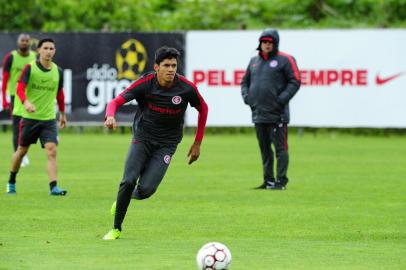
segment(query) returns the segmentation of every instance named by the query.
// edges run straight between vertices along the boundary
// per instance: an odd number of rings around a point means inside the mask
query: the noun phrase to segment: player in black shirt
[[[189,165],[197,160],[200,154],[200,146],[204,133],[208,110],[207,105],[198,91],[196,86],[184,77],[176,73],[177,67],[177,60],[180,54],[175,48],[161,47],[156,51],[155,56],[154,72],[146,75],[136,81],[107,105],[105,125],[109,129],[116,129],[115,113],[118,107],[134,99],[138,102],[138,106],[133,125],[133,137],[126,161],[124,175],[119,187],[116,203],[113,204],[112,211],[115,215],[113,228],[102,239],[107,240],[113,240],[119,238],[121,234],[121,228],[131,197],[140,200],[148,198],[156,191],[166,172],[171,159],[177,148],[177,144],[182,140],[184,116],[188,103],[199,111],[198,125],[194,142],[189,151]]]

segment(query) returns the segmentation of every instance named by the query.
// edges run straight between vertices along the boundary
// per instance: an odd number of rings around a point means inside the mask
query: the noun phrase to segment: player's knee
[[[19,146],[16,152],[17,155],[21,157],[25,156],[27,154],[28,150],[28,148],[26,147]]]
[[[125,172],[125,173],[122,179],[121,184],[125,184],[126,186],[130,186],[135,187],[138,177],[134,173],[130,172]]]
[[[287,156],[288,154],[288,152],[286,148],[284,147],[279,147],[275,149],[276,151],[276,155],[279,156]]]
[[[145,187],[143,188],[138,188],[137,191],[137,196],[135,198],[139,200],[141,200],[146,199],[150,197],[155,193],[156,189],[156,188],[149,187]]]
[[[47,155],[49,159],[55,159],[57,155],[56,147],[55,149],[49,150],[47,151]]]
[[[121,182],[120,184],[120,188],[122,185],[124,188],[128,188],[133,189],[135,188],[135,181],[137,181],[129,177],[124,177]]]
[[[57,149],[56,145],[52,144],[50,145],[46,145],[46,147],[45,147],[48,158],[56,158],[57,153]]]

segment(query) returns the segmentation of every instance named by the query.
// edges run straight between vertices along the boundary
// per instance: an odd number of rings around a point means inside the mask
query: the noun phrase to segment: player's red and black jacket
[[[142,141],[152,141],[165,144],[176,144],[180,142],[182,138],[183,132],[184,117],[188,104],[197,109],[199,113],[195,142],[201,142],[203,138],[205,126],[207,118],[208,109],[207,105],[194,84],[188,80],[183,76],[176,74],[173,85],[169,88],[162,87],[158,82],[156,73],[149,73],[137,80],[108,104],[106,111],[106,116],[114,116],[117,108],[125,103],[135,99],[139,105],[134,119],[133,130],[135,140]]]
[[[279,36],[277,31],[272,29],[267,29],[261,35],[260,40],[263,38],[268,39],[272,39],[274,43],[274,48],[272,52],[265,56],[260,50],[259,54],[251,59],[241,83],[241,91],[244,102],[251,107],[252,113],[252,121],[255,123],[288,123],[290,119],[289,112],[289,100],[296,94],[300,87],[300,80],[299,71],[294,57],[285,53],[279,51]]]

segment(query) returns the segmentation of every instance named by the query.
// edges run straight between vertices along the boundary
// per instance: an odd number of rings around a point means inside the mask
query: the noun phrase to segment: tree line
[[[62,0],[22,0],[16,1],[0,0],[0,31],[50,31],[54,32],[75,31],[135,31],[140,32],[163,31],[206,30],[262,29],[267,27],[300,29],[313,28],[406,28],[406,0],[216,0]]]

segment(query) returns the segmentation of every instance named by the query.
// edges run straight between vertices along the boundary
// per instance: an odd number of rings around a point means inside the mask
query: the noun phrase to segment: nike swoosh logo
[[[397,74],[396,74],[392,76],[386,78],[382,78],[378,75],[376,76],[376,80],[375,80],[377,85],[381,85],[385,84],[390,81],[399,77],[402,75],[403,75],[404,72],[402,72]]]

